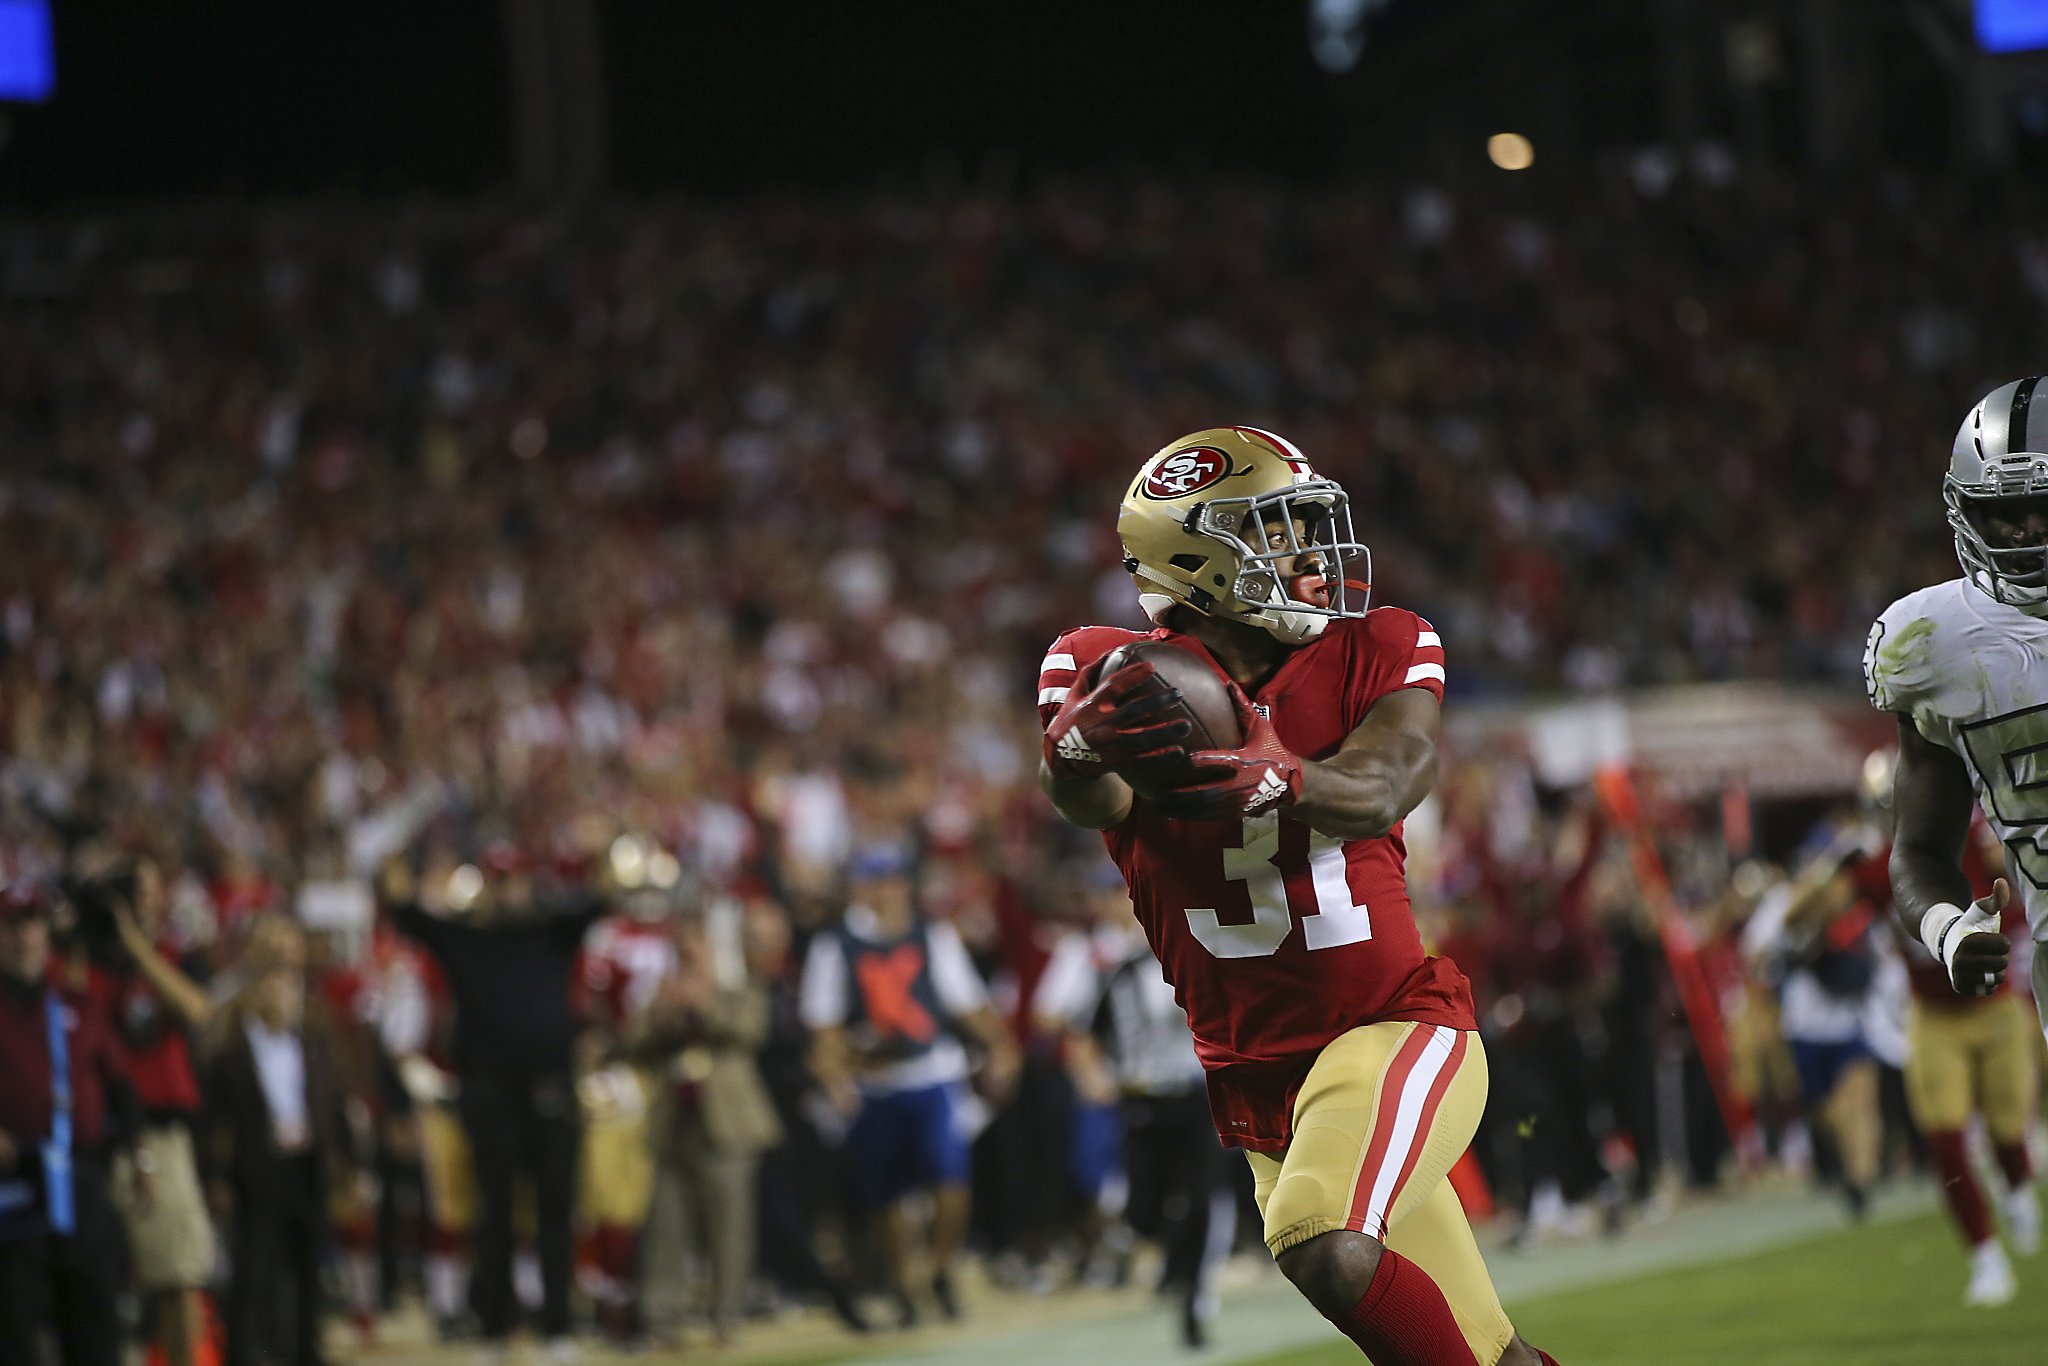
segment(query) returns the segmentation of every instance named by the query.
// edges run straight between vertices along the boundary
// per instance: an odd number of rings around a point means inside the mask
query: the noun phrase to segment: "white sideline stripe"
[[[1040,690],[1038,697],[1038,705],[1054,704],[1064,702],[1070,694],[1070,689],[1063,687],[1054,687]]]
[[[1434,630],[1424,630],[1419,632],[1416,642],[1417,649],[1428,647],[1441,647],[1441,641],[1440,634]]]
[[[1368,1202],[1364,1232],[1376,1239],[1384,1239],[1388,1205],[1394,1196],[1394,1185],[1418,1136],[1421,1113],[1429,1092],[1449,1058],[1458,1032],[1447,1026],[1435,1026],[1432,1036],[1404,1083],[1395,1119],[1395,1128]]]
[[[1423,663],[1411,666],[1404,679],[1404,684],[1430,679],[1440,682],[1445,681],[1445,671],[1443,665],[1432,663]]]
[[[1058,670],[1072,671],[1077,668],[1074,656],[1069,653],[1051,653],[1046,656],[1041,666],[1041,674]]]

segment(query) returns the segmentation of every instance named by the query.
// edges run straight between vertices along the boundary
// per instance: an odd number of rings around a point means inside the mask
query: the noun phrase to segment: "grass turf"
[[[1850,1229],[1732,1261],[1640,1277],[1509,1306],[1519,1331],[1569,1366],[1825,1366],[1853,1362],[1860,1366],[2039,1366],[2048,1360],[2048,1253],[2015,1262],[2021,1293],[2011,1304],[1995,1309],[1965,1309],[1960,1301],[1967,1271],[1956,1237],[1940,1215]],[[1363,1358],[1346,1343],[1276,1353],[1246,1366],[1353,1366]]]

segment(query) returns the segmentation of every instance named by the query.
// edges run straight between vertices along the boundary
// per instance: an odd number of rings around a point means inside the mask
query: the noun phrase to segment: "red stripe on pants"
[[[1386,1159],[1398,1113],[1401,1095],[1414,1068],[1433,1037],[1434,1029],[1418,1024],[1397,1050],[1384,1075],[1370,1143],[1355,1186],[1346,1228],[1362,1232],[1367,1221],[1372,1189]]]

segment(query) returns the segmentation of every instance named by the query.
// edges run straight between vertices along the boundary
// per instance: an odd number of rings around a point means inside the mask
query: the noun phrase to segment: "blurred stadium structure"
[[[1833,849],[1889,722],[1862,702],[1856,670],[1869,620],[1897,594],[1955,573],[1937,489],[1955,419],[1992,384],[2040,369],[2048,307],[2048,42],[2037,5],[1936,0],[1389,0],[1308,4],[670,5],[568,0],[312,8],[230,3],[202,30],[177,6],[0,4],[0,875],[57,877],[112,849],[170,875],[180,953],[231,974],[242,922],[288,910],[338,941],[337,1009],[398,1055],[432,1050],[376,1013],[413,965],[385,934],[375,875],[398,852],[471,900],[498,844],[565,885],[595,873],[711,911],[721,972],[742,975],[744,907],[770,903],[803,934],[831,917],[834,875],[877,801],[922,831],[934,910],[956,920],[1038,1066],[988,1127],[976,1240],[1020,1286],[1062,1236],[1065,1081],[1028,1007],[1053,939],[1077,926],[1088,849],[1038,802],[1029,680],[1046,641],[1078,620],[1134,621],[1111,512],[1135,462],[1169,436],[1225,418],[1284,430],[1349,488],[1387,599],[1427,613],[1449,647],[1446,779],[1413,828],[1418,906],[1441,938],[1485,938],[1494,861],[1539,894],[1538,919],[1590,900],[1542,970],[1481,988],[1503,1038],[1554,1011],[1587,1094],[1561,1098],[1539,1047],[1481,1143],[1490,1184],[1530,1227],[1555,1214],[1543,1198],[1648,1205],[1659,1167],[1711,1186],[1731,1146],[1753,1165],[1799,1128],[1733,934],[1762,887],[1736,870]],[[1572,1153],[1527,1159],[1518,1123],[1576,1105]],[[1590,894],[1563,875],[1587,840]],[[606,1262],[597,1301],[630,1299]],[[394,1108],[442,1103],[410,1082]],[[884,799],[869,768],[908,772]]]

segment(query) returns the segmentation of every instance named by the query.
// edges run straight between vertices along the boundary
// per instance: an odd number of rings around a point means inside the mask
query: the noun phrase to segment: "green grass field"
[[[1966,1271],[1954,1235],[1941,1216],[1929,1215],[1893,1223],[1847,1230],[1736,1261],[1647,1276],[1510,1305],[1517,1328],[1568,1366],[1831,1366],[2040,1366],[2048,1361],[2048,1253],[2016,1263],[2021,1295],[2003,1308],[1967,1310],[1960,1304]],[[1352,1366],[1362,1358],[1346,1344],[1281,1352],[1246,1366]]]

